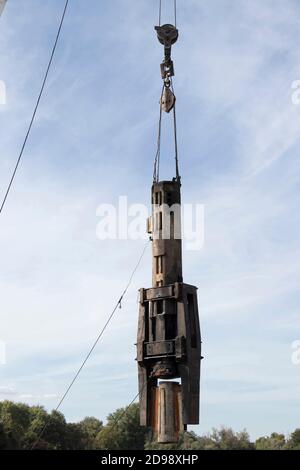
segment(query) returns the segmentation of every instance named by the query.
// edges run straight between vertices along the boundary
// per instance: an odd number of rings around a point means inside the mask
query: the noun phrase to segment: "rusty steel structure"
[[[151,428],[157,435],[157,441],[164,443],[177,442],[181,431],[186,430],[188,424],[199,424],[201,341],[197,299],[197,287],[183,283],[182,264],[181,210],[181,181],[178,170],[177,147],[176,141],[176,177],[169,181],[159,181],[155,173],[152,189],[152,214],[148,221],[148,229],[152,242],[152,288],[140,289],[139,313],[137,343],[137,354],[140,408],[140,424]],[[160,69],[164,85],[160,103],[161,111],[169,112],[174,108],[174,120],[175,126],[175,98],[171,81],[174,74],[174,67],[171,58],[171,47],[178,39],[178,31],[174,25],[166,25],[155,27],[159,41],[164,45],[165,57]]]

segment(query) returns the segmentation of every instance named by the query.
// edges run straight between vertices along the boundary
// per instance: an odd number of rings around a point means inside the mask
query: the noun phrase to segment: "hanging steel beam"
[[[197,301],[197,290],[195,286],[183,283],[182,272],[182,250],[180,208],[180,182],[175,179],[171,181],[162,181],[152,184],[152,215],[148,223],[148,230],[152,237],[152,288],[140,289],[140,302],[137,344],[137,353],[140,407],[140,422],[142,426],[149,426],[156,433],[159,442],[178,442],[180,431],[187,429],[187,424],[199,424],[199,414],[201,340]],[[172,379],[181,379],[181,383],[173,382]]]

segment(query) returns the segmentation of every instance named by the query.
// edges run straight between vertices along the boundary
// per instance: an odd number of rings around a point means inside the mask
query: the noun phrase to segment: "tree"
[[[265,450],[274,450],[289,449],[300,450],[300,428],[296,429],[287,440],[283,434],[273,433],[269,436],[265,436],[256,440],[255,444],[251,443],[247,431],[235,432],[230,428],[213,429],[211,433],[199,436],[192,432],[184,432],[180,434],[178,443],[172,444],[159,444],[149,429],[139,426],[139,405],[135,404],[127,408],[120,408],[108,416],[106,425],[94,417],[87,417],[77,423],[67,423],[63,414],[57,411],[48,412],[41,406],[31,406],[21,403],[15,403],[3,400],[0,404],[0,450],[13,449],[34,449],[57,450],[85,450],[92,449],[135,450],[141,449],[152,450],[246,450],[250,449]]]
[[[144,444],[146,435],[148,432],[146,428],[140,426],[139,421],[139,408],[138,404],[133,404],[128,409],[124,408],[120,408],[108,416],[106,425],[98,434],[96,440],[96,446],[98,449],[121,450],[133,450],[144,449]]]
[[[53,450],[59,450],[67,448],[67,424],[63,414],[57,411],[53,411],[49,415],[43,407],[32,407],[31,412],[31,422],[25,437],[26,446],[23,448],[30,448],[34,445],[34,449]]]
[[[184,450],[225,450],[229,449],[236,450],[253,449],[253,445],[250,441],[249,434],[245,431],[235,433],[232,429],[223,427],[219,430],[213,429],[212,433],[200,436],[198,436],[193,432],[185,432],[180,435],[178,444],[171,444],[167,445],[163,444],[158,444],[155,439],[146,442],[145,449],[161,449]]]
[[[95,443],[97,435],[99,434],[103,427],[103,422],[93,417],[87,417],[82,420],[82,421],[78,423],[78,425],[81,431],[84,436],[84,448],[87,449],[93,449],[97,448]]]
[[[269,436],[262,437],[256,440],[255,445],[255,449],[258,450],[281,450],[285,449],[286,445],[286,440],[284,434],[273,433]]]
[[[47,420],[47,426],[44,432],[44,437],[49,444],[51,449],[58,449],[58,450],[66,448],[67,436],[67,424],[65,418],[63,414],[57,411],[52,411]]]
[[[0,419],[3,431],[6,436],[6,442],[7,448],[12,449],[18,449],[22,448],[23,439],[30,422],[30,406],[23,404],[18,404],[8,401],[4,401],[0,403]]]
[[[145,448],[155,450],[163,449],[180,450],[239,450],[254,449],[253,445],[250,441],[249,434],[245,431],[235,433],[232,429],[223,427],[220,430],[214,429],[211,434],[201,436],[197,436],[194,432],[186,432],[181,434],[178,444],[158,444],[155,439],[146,441]]]
[[[44,408],[40,406],[34,406],[30,408],[30,419],[29,424],[24,434],[24,438],[23,439],[21,448],[26,449],[30,449],[34,446],[35,449],[48,449],[48,443],[44,439],[44,432],[41,437],[41,433],[45,426],[48,418],[48,414]]]
[[[287,448],[293,450],[300,450],[300,428],[297,428],[291,435],[287,442]]]
[[[80,449],[95,449],[95,438],[102,428],[102,422],[89,416],[79,423],[67,423],[62,413],[57,411],[53,411],[49,414],[42,406],[30,406],[20,403],[15,403],[8,401],[0,402],[0,449],[37,449],[52,450],[69,449],[73,450]]]
[[[65,438],[65,445],[64,449],[69,450],[84,450],[93,449],[92,444],[90,444],[89,437],[85,431],[81,428],[80,423],[67,423],[67,430]]]
[[[0,450],[7,450],[9,447],[8,439],[2,423],[0,423]]]
[[[222,427],[220,430],[214,429],[213,430],[210,436],[209,436],[212,442],[212,449],[221,450],[249,450],[254,448],[253,444],[250,441],[249,434],[244,430],[240,432],[235,432],[230,428]]]

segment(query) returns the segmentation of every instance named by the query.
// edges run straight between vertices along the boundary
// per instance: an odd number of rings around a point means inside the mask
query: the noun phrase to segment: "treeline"
[[[0,450],[23,449],[62,450],[83,450],[108,449],[112,450],[163,449],[184,450],[182,449],[223,450],[283,450],[287,449],[300,450],[300,428],[295,430],[288,438],[284,434],[273,433],[269,436],[259,438],[255,442],[251,442],[247,431],[235,432],[229,428],[214,429],[210,434],[199,436],[192,432],[186,432],[181,435],[179,445],[160,445],[155,442],[147,429],[139,426],[139,409],[137,404],[132,405],[128,410],[122,408],[109,415],[105,425],[99,420],[93,417],[88,417],[77,423],[67,423],[62,413],[55,411],[49,413],[42,407],[4,401],[0,403]]]

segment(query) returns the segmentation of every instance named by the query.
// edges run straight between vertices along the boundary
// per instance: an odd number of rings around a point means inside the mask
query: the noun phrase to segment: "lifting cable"
[[[66,0],[58,29],[55,40],[50,57],[46,70],[42,84],[34,109],[23,143],[18,157],[10,180],[0,207],[0,214],[1,214],[5,205],[6,201],[14,180],[16,173],[24,151],[33,123],[35,119],[36,115],[41,99],[45,86],[53,59],[64,21],[69,1],[70,0]]]
[[[157,145],[157,149],[155,158],[154,163],[153,182],[158,182],[159,180],[159,170],[160,160],[161,140],[161,135],[162,115],[162,100],[164,88],[164,85],[163,85],[160,97],[160,106],[159,119],[158,132]]]
[[[140,265],[150,241],[148,239],[137,262],[130,276],[127,284],[119,299],[115,305],[106,322],[97,337],[85,358],[70,383],[59,402],[54,411],[58,411],[69,392],[79,375],[82,370],[96,347],[116,312],[118,307],[121,308],[123,299],[129,288],[132,282],[134,276],[137,270]],[[32,451],[37,445],[49,424],[50,419],[47,419],[45,424],[41,431],[36,440],[31,447]],[[137,398],[135,397],[133,401]]]
[[[179,170],[178,151],[177,133],[177,129],[176,110],[176,104],[175,102],[173,109],[173,117],[174,131],[174,135],[175,153],[175,157],[176,175],[176,179],[180,179]],[[171,88],[174,95],[174,88],[172,80],[171,81]]]
[[[164,88],[164,84],[160,97],[160,105],[159,120],[158,131],[157,146],[156,155],[154,161],[153,182],[155,183],[159,181],[160,160],[161,150],[161,141],[162,119],[162,101]],[[176,104],[174,104],[173,111],[173,124],[174,136],[175,158],[175,163],[176,179],[178,180],[180,179],[179,168],[178,145],[177,138],[177,131],[176,108]],[[171,89],[174,94],[174,85],[171,79]]]
[[[175,162],[176,180],[180,182],[178,150],[177,133],[176,108],[176,100],[175,96],[173,83],[172,79],[172,75],[174,75],[174,71],[170,71],[165,74],[164,81],[161,94],[159,103],[160,107],[159,116],[158,130],[157,147],[156,153],[154,161],[153,180],[154,184],[159,181],[160,160],[161,150],[161,140],[162,118],[162,111],[170,112],[172,108],[173,119],[174,139],[175,158]],[[166,109],[163,109],[163,105],[164,93],[169,91],[170,88],[173,95],[174,102],[171,108],[166,111]],[[159,0],[159,27],[161,27],[162,7],[162,0]],[[177,18],[177,5],[176,0],[174,0],[174,10],[175,28],[176,30]],[[162,65],[166,64],[166,58]]]
[[[177,25],[177,0],[173,0],[174,4],[174,20],[175,28]],[[159,23],[158,21],[159,26],[161,26],[162,8],[162,0],[159,0]]]

